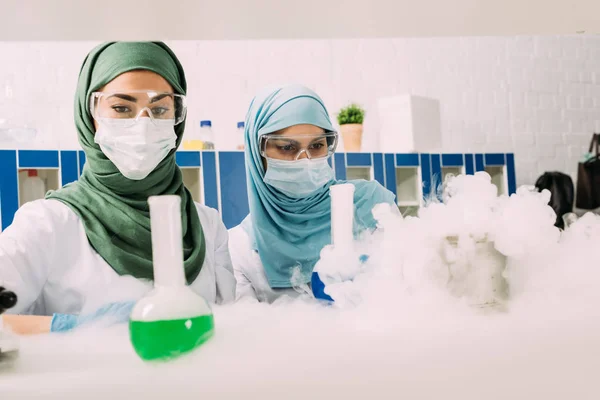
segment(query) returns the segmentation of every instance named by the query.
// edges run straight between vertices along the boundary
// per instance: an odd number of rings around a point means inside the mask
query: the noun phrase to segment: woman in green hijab
[[[18,303],[11,313],[42,315],[79,313],[91,292],[114,292],[117,278],[127,275],[146,280],[153,279],[151,240],[148,197],[156,195],[179,195],[182,200],[182,218],[185,273],[190,287],[210,302],[227,302],[235,299],[235,282],[229,254],[227,232],[217,211],[195,203],[182,181],[182,174],[175,162],[175,152],[183,137],[186,113],[186,80],[181,64],[168,46],[160,42],[112,42],[99,45],[88,54],[81,69],[75,99],[75,121],[80,143],[86,154],[87,161],[80,180],[48,194],[46,199],[28,203],[17,212],[13,224],[0,235],[0,285],[17,293]],[[48,330],[50,318],[38,319],[6,316],[4,321],[13,321],[13,327],[20,331]],[[133,294],[123,293],[119,300],[135,300]]]

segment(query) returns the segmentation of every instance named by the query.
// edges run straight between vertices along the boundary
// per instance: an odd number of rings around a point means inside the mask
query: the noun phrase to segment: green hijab
[[[134,70],[147,70],[157,73],[167,80],[177,94],[186,94],[186,81],[182,66],[168,46],[161,42],[110,42],[98,46],[88,54],[81,69],[75,99],[75,121],[80,143],[86,155],[87,161],[80,179],[59,190],[47,193],[46,198],[60,201],[66,204],[81,218],[90,244],[107,263],[120,275],[131,275],[137,278],[153,279],[152,249],[148,197],[156,195],[179,195],[182,200],[182,215],[184,266],[188,283],[194,282],[200,271],[205,257],[205,239],[197,210],[190,194],[183,184],[181,172],[175,162],[175,149],[143,180],[136,181],[125,178],[94,141],[95,129],[89,107],[90,95],[123,73]],[[185,122],[175,126],[178,147],[181,142],[185,126]]]

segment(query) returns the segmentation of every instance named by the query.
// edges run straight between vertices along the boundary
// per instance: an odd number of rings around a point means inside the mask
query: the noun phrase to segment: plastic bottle
[[[202,140],[200,138],[200,133],[199,129],[187,129],[184,134],[184,139],[182,144],[183,150],[196,151],[202,150],[203,146]]]
[[[200,121],[200,139],[202,142],[202,150],[215,150],[215,139],[214,134],[212,130],[212,123],[210,120]]]
[[[44,198],[46,193],[46,189],[44,181],[38,176],[38,171],[34,169],[28,169],[27,172],[27,178],[24,179],[21,194],[21,204],[24,204],[28,202]]]
[[[131,342],[137,354],[145,361],[174,358],[193,350],[212,337],[214,330],[214,322],[212,312],[206,301],[194,292],[186,285],[183,262],[181,216],[181,201],[180,196],[154,196],[149,198],[151,222],[154,277],[154,289],[137,303],[132,311],[129,328]]]
[[[214,135],[212,131],[212,122],[209,120],[204,120],[200,122],[200,127],[198,131],[193,130],[186,132],[184,141],[183,142],[183,149],[186,150],[198,151],[203,150],[215,150],[215,142]]]
[[[236,147],[237,150],[244,150],[245,146],[244,144],[245,142],[245,131],[244,133],[245,127],[245,123],[242,121],[237,123],[237,131],[236,140],[238,141],[238,145]]]

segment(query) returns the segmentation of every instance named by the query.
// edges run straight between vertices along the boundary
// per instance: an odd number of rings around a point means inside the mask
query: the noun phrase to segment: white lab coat
[[[240,225],[229,230],[229,248],[233,265],[234,272],[237,283],[236,295],[238,299],[246,298],[256,299],[261,302],[266,302],[271,303],[283,296],[287,296],[295,298],[305,293],[301,288],[289,288],[273,289],[269,284],[258,252],[252,248],[250,238],[246,231]]]
[[[54,313],[80,313],[86,301],[86,294],[102,292],[103,288],[110,294],[111,284],[115,284],[120,277],[90,245],[82,221],[68,206],[58,200],[36,200],[21,207],[15,215],[14,222],[0,236],[0,284],[18,295],[18,304],[9,312],[19,314],[50,315]],[[196,204],[206,241],[206,255],[200,274],[190,286],[197,293],[201,295],[209,302],[225,303],[235,300],[235,281],[228,249],[228,233],[216,210]]]

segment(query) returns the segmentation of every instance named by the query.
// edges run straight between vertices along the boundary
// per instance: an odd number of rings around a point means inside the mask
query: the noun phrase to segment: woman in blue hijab
[[[230,251],[237,280],[238,298],[250,296],[270,303],[282,295],[297,296],[310,281],[312,271],[324,246],[331,244],[330,204],[329,187],[346,181],[336,181],[329,160],[335,151],[338,138],[322,100],[316,93],[300,84],[265,89],[253,99],[246,118],[245,131],[245,155],[250,213],[240,226],[230,230]],[[395,204],[395,196],[376,181],[350,181],[355,187],[355,219],[357,232],[377,227],[370,211],[377,203]]]

